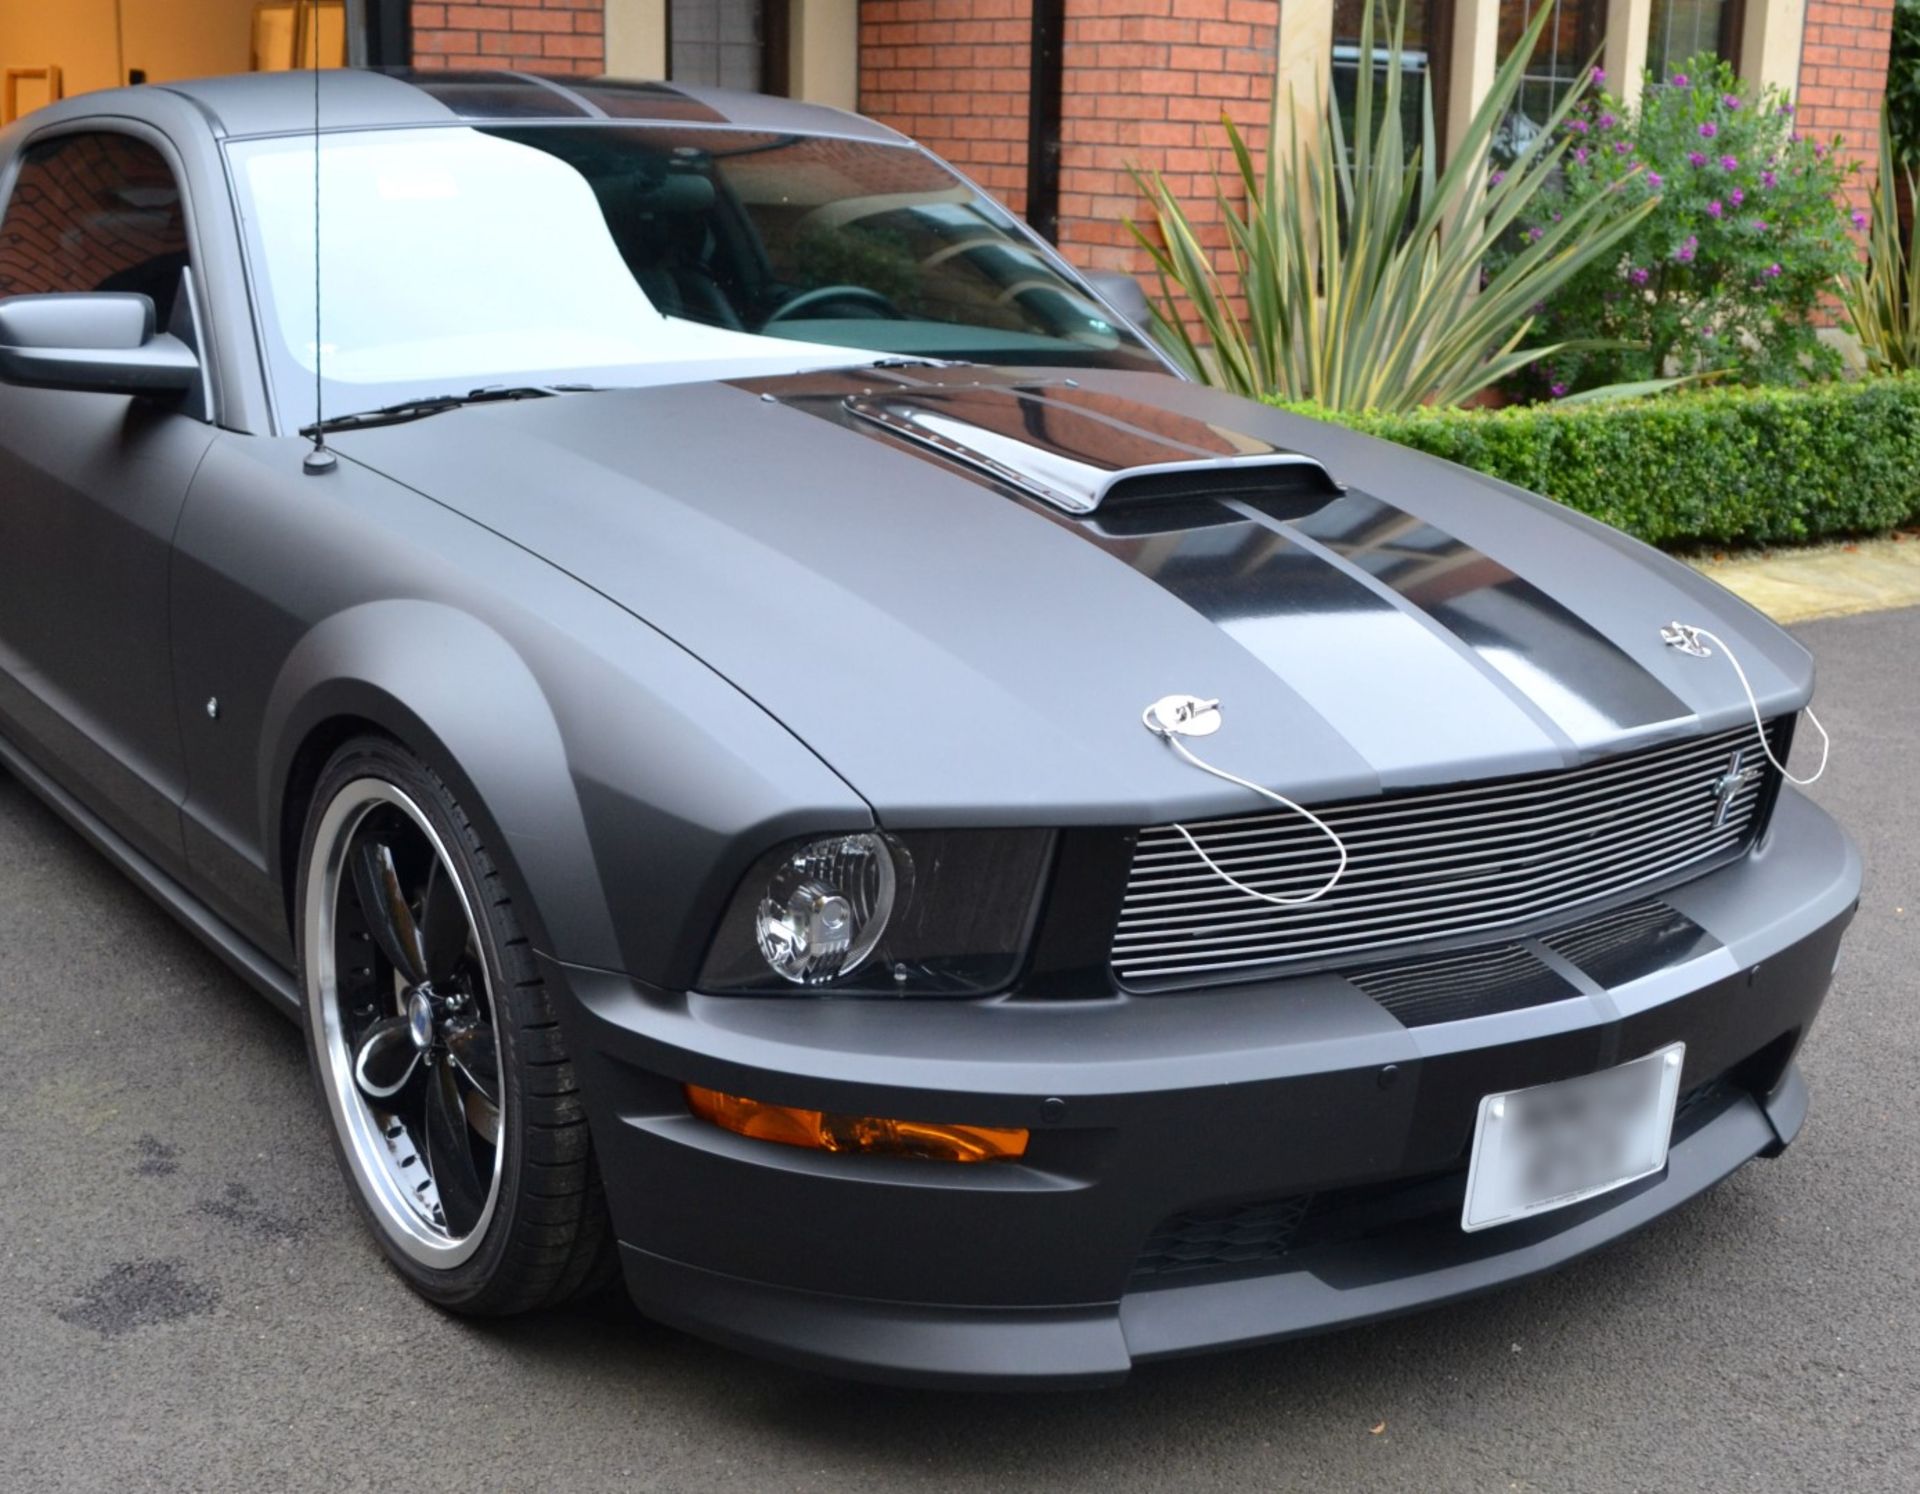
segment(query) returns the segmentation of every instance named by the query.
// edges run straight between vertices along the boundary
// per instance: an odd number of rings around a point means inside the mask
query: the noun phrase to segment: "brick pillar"
[[[558,75],[597,75],[604,71],[604,0],[475,0],[471,3],[431,3],[415,0],[411,12],[413,66],[424,69],[502,69]]]
[[[1844,152],[1861,164],[1849,194],[1853,208],[1864,209],[1877,172],[1880,109],[1885,90],[1894,0],[1808,0],[1797,99],[1797,119],[1801,134],[1823,143],[1839,134]]]
[[[860,0],[859,110],[912,136],[960,168],[1016,213],[1024,210],[1028,129],[1030,0]]]
[[[1063,77],[1060,246],[1074,261],[1088,267],[1139,269],[1147,263],[1123,224],[1142,215],[1142,203],[1126,172],[1129,166],[1163,170],[1205,221],[1214,221],[1214,169],[1232,165],[1222,146],[1219,117],[1228,110],[1259,149],[1264,147],[1275,68],[1275,32],[1280,0],[1067,0]],[[1029,0],[860,0],[860,110],[913,136],[960,167],[1016,212],[1025,209],[1031,9]]]
[[[1276,66],[1276,33],[1281,0],[1068,0],[1063,97],[1060,246],[1069,259],[1085,268],[1139,271],[1150,263],[1125,226],[1127,219],[1145,223],[1145,205],[1127,169],[1158,170],[1188,206],[1210,248],[1225,249],[1226,239],[1215,200],[1216,174],[1234,171],[1219,121],[1229,114],[1257,154],[1266,148]]]

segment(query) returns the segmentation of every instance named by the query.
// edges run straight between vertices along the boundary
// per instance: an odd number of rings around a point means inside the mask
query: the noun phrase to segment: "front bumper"
[[[1407,1027],[1352,982],[1332,974],[1181,995],[965,1003],[726,998],[656,992],[614,974],[548,964],[573,999],[563,1005],[633,1297],[650,1315],[741,1347],[839,1373],[925,1384],[1023,1385],[1112,1382],[1143,1360],[1283,1338],[1444,1302],[1555,1266],[1636,1228],[1794,1138],[1807,1103],[1792,1057],[1821,1004],[1859,888],[1859,858],[1837,825],[1801,796],[1785,794],[1766,840],[1749,858],[1661,897],[1707,936],[1609,986],[1581,973],[1575,997],[1462,1020]],[[1664,1174],[1583,1204],[1471,1236],[1457,1228],[1465,1161],[1479,1097],[1604,1067],[1685,1040],[1684,1111]],[[1031,1128],[1032,1145],[1022,1162],[964,1166],[818,1153],[745,1139],[689,1116],[680,1089],[687,1081],[775,1103],[862,1114]]]

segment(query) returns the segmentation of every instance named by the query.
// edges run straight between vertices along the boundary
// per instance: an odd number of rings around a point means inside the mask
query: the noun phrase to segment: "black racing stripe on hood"
[[[1454,739],[1422,744],[1431,756],[1472,756],[1461,721],[1474,720],[1482,754],[1611,741],[1627,731],[1690,716],[1680,701],[1592,627],[1532,584],[1462,541],[1367,494],[1277,489],[1271,498],[1243,499],[1197,490],[1111,511],[1072,514],[978,468],[856,417],[849,399],[884,383],[921,383],[909,371],[875,370],[740,384],[995,491],[1108,553],[1210,620],[1316,708],[1339,715],[1361,751],[1384,771],[1419,758],[1406,726],[1424,719],[1427,737],[1445,736],[1437,712],[1454,728]],[[1351,695],[1354,659],[1365,658],[1375,688],[1407,707],[1391,721],[1370,719],[1363,729],[1340,703]],[[1151,406],[1109,398],[1098,406],[1102,424],[1117,424],[1133,410],[1138,442],[1164,446],[1170,434]],[[955,388],[950,398],[1006,399],[1009,383],[988,374]],[[1022,410],[1035,414],[1033,390],[1018,386]],[[1051,449],[1050,438],[1035,431],[1036,448]]]
[[[1176,508],[1183,527],[1132,535],[1119,526],[1050,513],[1046,516],[1115,556],[1233,635],[1245,625],[1285,617],[1327,617],[1339,614],[1396,612],[1392,604],[1352,577],[1289,540],[1283,533],[1241,518],[1209,499]],[[1282,663],[1253,648],[1272,667]]]
[[[1570,610],[1502,564],[1430,523],[1373,496],[1355,491],[1286,526],[1390,588],[1472,649],[1485,663],[1536,702],[1580,740],[1691,717],[1690,709],[1622,650]]]
[[[1205,499],[1151,505],[1138,515],[1074,517],[1023,497],[1018,500],[1056,525],[1104,551],[1206,618],[1327,719],[1339,719],[1350,740],[1389,782],[1404,769],[1430,772],[1436,762],[1470,762],[1476,755],[1520,753],[1565,740],[1553,719],[1508,680],[1460,644],[1445,642],[1407,606],[1363,580],[1342,563],[1296,541],[1281,525],[1245,517],[1231,504]],[[1355,648],[1366,657],[1371,682],[1389,707],[1377,712],[1351,711]],[[1151,515],[1161,527],[1132,529]],[[1405,729],[1415,719],[1428,723],[1421,733]]]

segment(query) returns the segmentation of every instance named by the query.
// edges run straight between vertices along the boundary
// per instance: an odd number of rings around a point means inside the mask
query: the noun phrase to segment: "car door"
[[[161,401],[124,395],[0,386],[0,732],[143,853],[167,866],[179,865],[183,754],[171,688],[167,604],[171,542],[192,476],[215,435],[202,399]],[[193,335],[189,218],[165,141],[151,131],[105,126],[71,128],[29,142],[8,181],[0,167],[0,296],[52,292],[133,291],[154,299],[158,326]]]

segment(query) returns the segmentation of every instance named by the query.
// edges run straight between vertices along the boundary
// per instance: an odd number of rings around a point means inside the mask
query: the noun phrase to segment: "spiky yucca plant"
[[[1176,359],[1202,380],[1248,395],[1313,401],[1335,411],[1402,411],[1424,403],[1457,404],[1563,345],[1526,347],[1533,311],[1580,269],[1611,254],[1653,203],[1609,194],[1567,212],[1488,275],[1488,256],[1553,174],[1570,143],[1562,124],[1585,90],[1572,89],[1539,134],[1504,171],[1495,170],[1492,146],[1553,7],[1543,6],[1498,74],[1443,171],[1437,170],[1431,86],[1423,84],[1422,142],[1409,152],[1402,130],[1404,0],[1389,23],[1384,86],[1375,86],[1372,8],[1363,15],[1353,146],[1331,97],[1319,101],[1320,128],[1304,141],[1288,127],[1294,112],[1276,97],[1267,159],[1260,165],[1231,120],[1223,121],[1245,203],[1217,193],[1229,240],[1224,268],[1203,245],[1190,214],[1159,173],[1135,177],[1150,205],[1158,236],[1131,225],[1159,271],[1161,335]],[[1247,309],[1240,315],[1227,288],[1234,276]]]
[[[1870,367],[1878,371],[1900,372],[1920,368],[1920,258],[1903,237],[1898,213],[1897,172],[1901,171],[1883,107],[1878,175],[1870,196],[1869,230],[1866,261],[1853,266],[1841,278],[1840,297],[1848,325],[1861,342]],[[1910,201],[1920,201],[1920,189],[1911,172],[1906,172]]]

